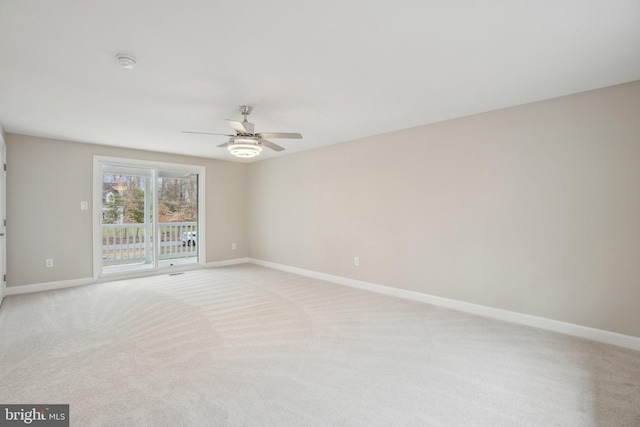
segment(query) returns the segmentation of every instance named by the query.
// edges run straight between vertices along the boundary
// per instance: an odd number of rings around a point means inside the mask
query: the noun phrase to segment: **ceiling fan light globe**
[[[238,157],[245,158],[255,157],[255,156],[259,155],[263,148],[259,145],[254,143],[241,143],[235,142],[228,145],[228,149],[230,153]]]

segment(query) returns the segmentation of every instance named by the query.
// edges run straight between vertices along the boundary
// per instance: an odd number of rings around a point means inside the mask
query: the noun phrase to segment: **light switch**
[[[80,205],[80,209],[83,210],[88,210],[88,202],[86,201],[81,201]]]

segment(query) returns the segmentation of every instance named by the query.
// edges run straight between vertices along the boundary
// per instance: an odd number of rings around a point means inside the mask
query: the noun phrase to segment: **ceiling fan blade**
[[[224,143],[217,146],[218,147],[228,147],[229,143],[230,142],[226,142]]]
[[[258,135],[263,138],[274,138],[279,139],[277,138],[290,139],[302,139],[302,135],[299,133],[282,133],[266,132],[262,132],[258,134]]]
[[[232,120],[227,119],[231,127],[235,130],[240,134],[253,134],[254,130],[254,126],[253,123],[246,121],[240,122]]]
[[[231,135],[216,133],[202,132],[186,131],[182,131],[182,133],[195,134],[214,135],[226,136],[231,137],[236,135]]]
[[[262,138],[258,138],[258,142],[262,145],[272,149],[275,151],[282,151],[285,149],[284,148],[280,146]]]

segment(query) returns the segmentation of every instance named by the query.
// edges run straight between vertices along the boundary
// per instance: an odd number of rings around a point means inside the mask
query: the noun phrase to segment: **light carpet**
[[[0,403],[70,403],[71,426],[563,426],[640,426],[640,352],[346,287],[248,264],[195,271],[175,276],[166,275],[7,297],[0,310]]]

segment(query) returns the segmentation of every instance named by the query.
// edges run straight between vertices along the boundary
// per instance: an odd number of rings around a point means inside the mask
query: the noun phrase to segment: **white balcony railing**
[[[107,266],[137,263],[151,263],[153,259],[153,233],[149,224],[102,224],[102,255],[103,265]],[[159,259],[163,260],[193,257],[197,257],[197,222],[173,222],[171,223],[159,223]]]

